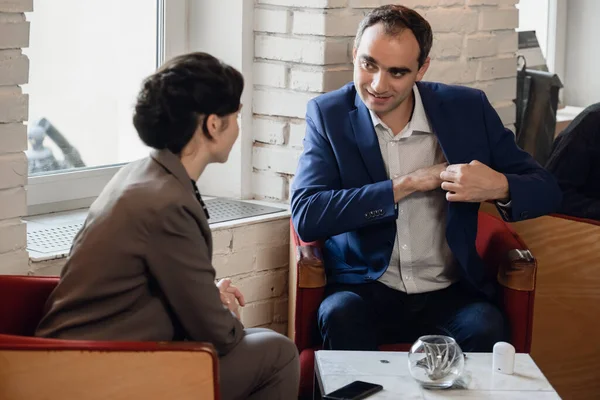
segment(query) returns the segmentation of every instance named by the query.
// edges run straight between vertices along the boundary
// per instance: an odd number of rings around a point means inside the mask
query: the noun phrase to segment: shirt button
[[[407,250],[408,246],[405,244],[404,244],[400,247],[404,250]]]

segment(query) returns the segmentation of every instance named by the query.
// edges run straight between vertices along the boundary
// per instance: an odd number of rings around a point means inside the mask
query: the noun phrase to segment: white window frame
[[[567,0],[549,0],[547,39],[547,62],[549,71],[558,75],[560,79],[564,82],[565,77],[566,59],[567,15]]]
[[[565,75],[566,65],[566,49],[567,27],[567,0],[548,0],[547,4],[546,37],[546,42],[542,44],[546,49],[546,63],[550,72],[557,74],[560,79],[564,82],[566,77]],[[562,97],[563,91],[559,91],[559,99],[562,101]]]
[[[189,0],[189,43],[188,51],[200,51],[207,52],[221,59],[241,72],[244,78],[244,89],[241,100],[243,106],[240,119],[240,134],[225,164],[210,164],[197,182],[200,190],[205,195],[241,199],[252,199],[252,155],[253,137],[252,130],[253,114],[252,110],[254,47],[254,14],[255,0]]]
[[[79,208],[88,207],[99,194],[108,182],[125,163],[121,164],[53,173],[30,177],[27,186],[27,194],[28,215],[42,214]],[[161,62],[174,56],[188,51],[189,0],[159,0],[158,20],[163,22],[158,28],[164,44],[159,49],[157,59]]]

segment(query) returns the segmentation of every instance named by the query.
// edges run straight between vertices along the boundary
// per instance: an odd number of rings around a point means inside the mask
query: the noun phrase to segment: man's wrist
[[[510,194],[508,181],[505,175],[500,173],[499,174],[499,180],[500,182],[498,192],[494,199],[495,200],[501,203],[507,204],[506,203],[510,202]]]
[[[394,202],[397,203],[402,199],[407,196],[414,192],[414,187],[413,189],[410,176],[405,175],[392,179],[392,185],[394,197]]]

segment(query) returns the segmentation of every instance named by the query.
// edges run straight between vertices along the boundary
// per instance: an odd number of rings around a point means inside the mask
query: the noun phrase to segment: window
[[[516,5],[519,10],[519,24],[518,31],[535,31],[538,42],[543,55],[547,57],[548,38],[549,6],[549,0],[522,0]]]
[[[187,0],[96,0],[83,2],[79,0],[34,0],[34,12],[26,14],[31,23],[30,47],[23,50],[30,60],[30,79],[23,89],[29,96],[28,148],[27,152],[29,167],[28,200],[30,214],[86,206],[96,197],[111,177],[124,163],[146,156],[149,150],[140,141],[131,122],[134,102],[143,78],[150,74],[166,59],[186,50],[187,32]]]
[[[548,70],[557,74],[564,83],[565,75],[565,67],[567,15],[567,0],[520,0],[517,6],[519,9],[519,26],[518,31],[523,31],[534,30],[542,53],[545,59]]]

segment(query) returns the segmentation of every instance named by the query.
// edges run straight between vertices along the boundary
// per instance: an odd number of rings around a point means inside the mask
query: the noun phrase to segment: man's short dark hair
[[[418,59],[419,68],[423,65],[428,56],[432,46],[433,36],[430,24],[416,11],[401,5],[384,5],[373,10],[361,21],[355,38],[354,47],[358,48],[362,37],[366,29],[379,23],[383,25],[386,34],[391,35],[397,35],[407,28],[413,33],[419,45],[420,51]]]

